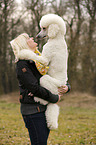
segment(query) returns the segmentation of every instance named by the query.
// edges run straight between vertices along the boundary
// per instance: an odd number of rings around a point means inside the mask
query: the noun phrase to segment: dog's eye
[[[44,28],[43,26],[43,30],[46,30],[45,26]]]

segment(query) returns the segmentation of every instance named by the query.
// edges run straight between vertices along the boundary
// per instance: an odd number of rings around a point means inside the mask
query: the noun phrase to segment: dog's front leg
[[[36,55],[33,51],[26,49],[24,49],[20,51],[17,57],[18,57],[18,59],[32,60],[35,60],[45,65],[48,65],[49,62],[47,58],[41,55],[41,56]]]

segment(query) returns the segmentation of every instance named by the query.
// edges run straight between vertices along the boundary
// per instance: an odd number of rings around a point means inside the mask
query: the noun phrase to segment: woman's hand
[[[68,90],[68,87],[69,86],[65,85],[58,88],[58,94],[60,97],[64,95]]]
[[[65,86],[58,87],[58,93],[59,99],[57,103],[59,102],[61,98],[68,90],[68,86],[67,85],[63,85]]]
[[[34,41],[33,36],[31,39],[30,37],[27,41],[27,43],[30,48],[34,53],[36,50],[37,43],[35,42]]]

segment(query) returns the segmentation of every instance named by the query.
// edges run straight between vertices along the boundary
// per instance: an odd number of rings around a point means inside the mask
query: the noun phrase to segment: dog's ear
[[[50,26],[49,24],[48,30],[48,34],[49,38],[53,38],[56,37],[56,36],[59,31],[59,26],[56,24],[51,24]]]

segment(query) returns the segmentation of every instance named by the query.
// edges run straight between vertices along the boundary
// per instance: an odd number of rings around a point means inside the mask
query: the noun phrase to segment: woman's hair
[[[29,35],[25,33],[21,34],[10,42],[11,45],[15,56],[17,59],[18,57],[19,52],[23,49],[29,49],[29,47],[27,43],[27,39],[29,38]]]

